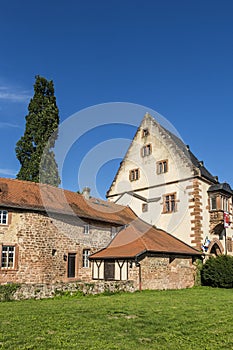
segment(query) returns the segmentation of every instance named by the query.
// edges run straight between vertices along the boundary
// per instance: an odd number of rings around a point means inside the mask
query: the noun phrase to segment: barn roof
[[[0,178],[0,207],[18,208],[26,210],[43,211],[71,215],[76,215],[81,218],[85,218],[123,225],[129,223],[137,217],[130,208],[94,198],[87,200],[81,194],[44,184],[5,178]]]

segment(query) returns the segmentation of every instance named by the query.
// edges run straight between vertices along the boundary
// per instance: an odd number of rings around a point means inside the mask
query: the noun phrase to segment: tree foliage
[[[214,287],[227,288],[233,288],[233,256],[222,255],[217,257],[216,258],[212,257],[206,261],[206,262],[203,266],[201,273],[202,284],[205,285]]]
[[[28,114],[26,117],[26,125],[24,134],[16,144],[16,155],[21,165],[20,171],[17,175],[17,179],[38,182],[47,183],[56,186],[60,185],[60,178],[58,172],[58,168],[53,150],[58,133],[57,130],[59,123],[59,112],[56,103],[56,98],[54,95],[54,88],[53,81],[49,81],[37,74],[34,86],[34,95],[29,104],[28,109]]]

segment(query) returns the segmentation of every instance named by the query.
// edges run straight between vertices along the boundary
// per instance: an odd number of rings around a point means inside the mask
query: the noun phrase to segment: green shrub
[[[209,258],[203,266],[201,273],[201,275],[202,285],[223,288],[233,288],[233,256],[222,255],[221,256]]]
[[[20,286],[19,284],[14,283],[10,283],[8,284],[0,285],[0,301],[8,301],[12,300],[12,298],[14,294]]]

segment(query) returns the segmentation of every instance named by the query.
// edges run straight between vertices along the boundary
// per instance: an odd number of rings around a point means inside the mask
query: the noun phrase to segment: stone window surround
[[[140,171],[139,168],[136,168],[129,171],[129,179],[132,183],[132,181],[136,181],[139,180],[140,175]]]
[[[223,194],[217,193],[209,196],[209,210],[212,211],[216,211],[220,210],[221,211],[225,211],[229,212],[230,206],[230,197],[222,195]]]
[[[141,156],[144,157],[149,156],[152,152],[152,144],[150,143],[145,145],[141,148]]]
[[[148,203],[142,203],[142,212],[147,212],[148,210]]]
[[[177,201],[178,203],[177,197],[177,193],[175,192],[171,193],[165,194],[163,196],[163,212],[161,212],[165,214],[169,213],[173,213],[177,211]]]
[[[156,162],[156,170],[158,175],[161,174],[168,172],[168,161],[166,158],[165,160],[161,160]]]

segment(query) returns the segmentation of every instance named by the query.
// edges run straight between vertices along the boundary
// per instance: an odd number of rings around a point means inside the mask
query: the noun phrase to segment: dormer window
[[[4,210],[0,210],[0,224],[3,225],[7,225],[8,223],[8,211]]]
[[[143,146],[141,150],[141,154],[143,158],[144,157],[149,156],[152,152],[152,145],[150,144],[146,144],[148,145]]]

